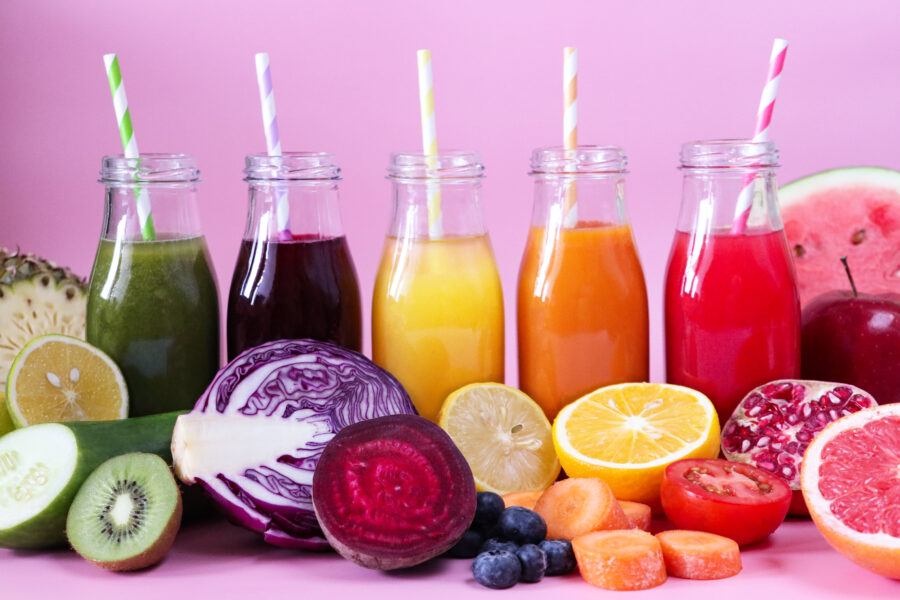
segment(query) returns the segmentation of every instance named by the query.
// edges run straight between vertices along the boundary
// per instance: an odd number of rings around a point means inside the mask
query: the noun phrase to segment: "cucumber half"
[[[16,430],[0,437],[0,548],[38,549],[66,544],[65,527],[68,510],[82,483],[97,466],[111,457],[130,452],[146,452],[156,454],[171,464],[170,444],[175,420],[181,412],[116,421],[40,424]]]

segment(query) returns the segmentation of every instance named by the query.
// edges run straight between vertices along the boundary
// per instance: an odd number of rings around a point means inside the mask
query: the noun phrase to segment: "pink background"
[[[102,218],[102,187],[96,182],[101,156],[121,151],[101,55],[119,52],[141,150],[195,153],[202,171],[201,211],[222,289],[227,289],[245,219],[246,191],[241,174],[243,155],[264,149],[252,56],[257,50],[270,52],[284,148],[337,152],[344,170],[343,215],[368,306],[388,213],[388,183],[383,179],[388,152],[420,145],[415,50],[427,46],[433,51],[439,139],[443,147],[480,150],[487,166],[486,211],[507,298],[508,381],[515,383],[513,291],[531,208],[532,183],[526,173],[531,149],[561,142],[561,47],[574,44],[580,51],[580,133],[582,142],[623,145],[630,158],[628,201],[647,278],[651,304],[654,378],[661,379],[661,280],[680,198],[680,174],[675,170],[680,143],[693,138],[750,136],[772,39],[780,35],[791,42],[773,129],[783,156],[782,182],[825,168],[850,165],[900,166],[900,4],[894,1],[614,2],[487,1],[279,2],[157,0],[153,2],[4,0],[0,11],[0,242],[51,257],[88,275]],[[147,578],[117,577],[100,572],[70,553],[31,554],[0,552],[0,578],[15,597],[95,595],[116,586],[131,597],[161,597],[158,586],[196,584],[195,594],[298,589],[314,596],[340,580],[349,592],[372,593],[371,582],[400,582],[409,595],[447,597],[479,591],[460,562],[443,562],[406,575],[370,575],[331,556],[298,561],[296,554],[269,548],[227,525],[185,531],[169,561]],[[897,597],[897,583],[864,572],[830,550],[810,523],[789,523],[761,548],[745,552],[745,573],[733,580],[700,584],[675,580],[649,594],[668,597],[738,596],[820,597],[866,593],[868,597]],[[517,588],[516,593],[594,597],[597,590],[563,579]]]
[[[900,43],[897,38],[898,2],[757,1],[749,11],[746,3],[698,2],[502,2],[479,0],[362,2],[247,2],[159,0],[152,2],[5,0],[0,8],[0,136],[0,242],[50,257],[88,275],[102,218],[103,189],[96,181],[102,155],[121,151],[101,55],[118,51],[141,150],[193,153],[201,165],[201,212],[222,291],[227,290],[245,220],[246,188],[241,172],[244,154],[265,149],[252,53],[270,52],[283,147],[287,150],[324,150],[336,153],[343,169],[342,202],[345,223],[362,285],[366,315],[388,215],[389,185],[384,178],[388,152],[420,146],[415,49],[428,46],[433,51],[438,134],[441,147],[477,149],[486,162],[485,207],[507,299],[507,381],[515,383],[514,291],[531,208],[532,183],[526,173],[532,148],[561,142],[561,47],[574,44],[580,51],[580,141],[624,146],[629,158],[628,201],[650,293],[653,377],[662,379],[661,326],[662,276],[680,199],[680,176],[676,168],[680,143],[694,138],[750,136],[773,37],[780,36],[791,42],[774,120],[774,135],[782,154],[781,182],[822,169],[861,164],[900,167]]]

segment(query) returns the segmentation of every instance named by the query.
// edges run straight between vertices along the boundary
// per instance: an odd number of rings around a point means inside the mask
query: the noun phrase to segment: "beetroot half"
[[[445,552],[457,542],[471,524],[476,510],[476,492],[472,473],[465,459],[448,435],[439,427],[426,419],[412,415],[390,415],[349,425],[336,434],[323,450],[314,474],[312,494],[316,516],[329,544],[345,558],[367,568],[386,570],[409,567],[426,561]]]

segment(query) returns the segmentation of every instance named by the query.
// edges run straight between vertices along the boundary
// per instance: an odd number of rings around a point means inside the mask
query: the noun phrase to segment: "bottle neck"
[[[625,202],[625,181],[624,172],[605,175],[553,175],[535,174],[534,201],[531,223],[533,227],[565,228],[610,225],[624,225],[629,223]]]
[[[708,233],[731,230],[737,217],[739,202],[745,207],[749,204],[750,210],[746,225],[747,233],[761,233],[781,230],[783,226],[777,203],[777,188],[774,166],[754,170],[743,168],[698,168],[684,167],[682,200],[677,226],[678,231]]]
[[[344,235],[339,205],[339,193],[337,179],[321,180],[270,180],[249,182],[249,205],[244,239],[266,241],[311,238],[332,238]]]
[[[458,180],[438,179],[408,180],[392,179],[393,208],[388,233],[389,237],[416,239],[424,239],[446,237],[467,237],[487,234],[484,221],[480,196],[481,186],[481,178],[465,178]],[[433,224],[436,210],[440,213],[440,225],[437,232]],[[429,209],[433,213],[429,219]]]
[[[197,202],[197,181],[177,182],[146,182],[139,184],[107,181],[105,185],[105,212],[101,235],[102,239],[125,241],[136,241],[142,239],[142,225],[139,213],[139,204],[149,205],[149,217],[155,231],[155,238],[159,240],[174,239],[182,239],[201,236],[202,232]]]

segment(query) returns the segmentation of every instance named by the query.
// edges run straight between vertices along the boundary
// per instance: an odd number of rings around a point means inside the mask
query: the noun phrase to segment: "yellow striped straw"
[[[564,103],[563,131],[564,149],[569,150],[574,150],[578,147],[577,78],[577,49],[573,47],[564,47],[563,87]],[[574,180],[569,183],[566,194],[564,225],[571,228],[577,225],[578,220],[576,184]]]
[[[437,165],[438,146],[437,142],[431,55],[430,50],[421,49],[417,51],[418,67],[418,76],[423,152],[426,156],[428,169],[434,169]],[[439,238],[443,236],[440,186],[429,181],[427,192],[428,196],[427,203],[429,232],[430,238]]]

